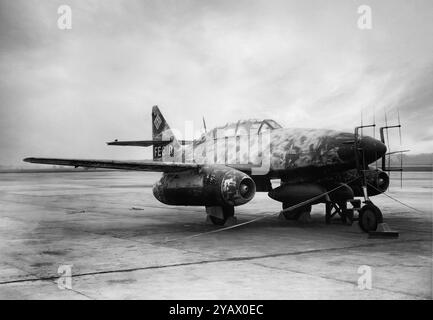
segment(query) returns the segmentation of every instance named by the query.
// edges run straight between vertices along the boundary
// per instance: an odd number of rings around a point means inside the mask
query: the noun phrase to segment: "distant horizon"
[[[23,157],[49,157],[111,159],[151,159],[151,149],[127,149],[106,147],[105,142],[117,139],[149,139],[151,135],[151,107],[158,105],[172,128],[184,133],[187,121],[200,130],[203,115],[209,128],[240,119],[273,119],[285,127],[317,128],[352,132],[356,126],[375,122],[377,127],[396,124],[400,115],[402,127],[402,147],[397,130],[389,130],[391,150],[411,149],[413,154],[421,154],[433,149],[433,27],[431,0],[369,0],[373,25],[367,29],[359,27],[361,1],[263,0],[175,1],[141,0],[87,2],[72,0],[67,1],[72,13],[71,29],[63,29],[58,26],[60,0],[44,1],[26,0],[0,1],[0,98],[0,164],[20,166]]]

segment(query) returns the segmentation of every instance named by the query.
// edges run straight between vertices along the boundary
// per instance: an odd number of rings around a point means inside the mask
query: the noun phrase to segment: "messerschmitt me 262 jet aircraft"
[[[357,127],[354,133],[348,133],[319,129],[284,128],[275,121],[270,119],[238,121],[205,132],[197,139],[191,141],[177,140],[158,107],[154,106],[152,110],[152,140],[130,141],[114,141],[106,144],[111,145],[153,147],[153,160],[131,161],[96,160],[46,158],[25,158],[25,162],[80,167],[87,167],[162,172],[162,178],[153,185],[153,194],[161,202],[168,205],[195,206],[204,206],[211,222],[216,225],[232,225],[236,223],[234,216],[234,207],[245,204],[253,198],[256,192],[268,192],[269,197],[282,203],[281,217],[288,219],[297,219],[310,213],[312,204],[326,203],[326,222],[330,223],[333,216],[338,214],[343,222],[350,223],[357,220],[362,230],[366,232],[375,231],[383,219],[380,209],[371,202],[370,197],[385,192],[389,185],[389,178],[385,166],[386,146],[383,131],[396,126],[384,127],[380,128],[381,140],[359,134],[359,129],[375,125]],[[382,157],[382,170],[368,166]],[[279,179],[281,183],[278,187],[272,188],[271,179]]]

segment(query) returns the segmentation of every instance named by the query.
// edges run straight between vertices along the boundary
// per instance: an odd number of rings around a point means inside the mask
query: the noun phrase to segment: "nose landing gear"
[[[361,229],[365,232],[367,232],[376,231],[379,224],[383,223],[383,216],[379,208],[376,206],[370,201],[366,201],[366,204],[359,210],[358,217],[358,223]]]
[[[325,218],[326,224],[330,224],[334,216],[338,214],[340,217],[342,223],[348,225],[352,225],[353,221],[358,221],[359,226],[364,232],[368,233],[377,231],[379,226],[383,223],[383,216],[379,208],[376,206],[369,200],[364,201],[365,205],[361,207],[361,200],[352,200],[348,201],[352,207],[348,208],[347,202],[343,202],[335,203],[330,201],[326,203],[326,211]],[[356,217],[355,212],[358,212],[357,216]]]
[[[360,227],[363,231],[368,233],[375,232],[378,228],[378,226],[383,225],[383,216],[379,208],[372,203],[368,196],[367,179],[365,172],[366,169],[368,169],[368,163],[366,162],[365,151],[365,146],[358,145],[359,139],[359,129],[370,127],[375,128],[375,124],[371,125],[362,125],[355,128],[355,141],[354,145],[356,168],[360,178],[363,192],[364,200],[365,205],[361,207],[361,201],[359,200],[355,203],[354,208],[358,213],[357,221]],[[382,152],[385,153],[386,149]]]

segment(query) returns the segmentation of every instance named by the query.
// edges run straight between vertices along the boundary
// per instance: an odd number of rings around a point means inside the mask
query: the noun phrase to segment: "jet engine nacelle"
[[[387,173],[383,171],[374,169],[368,169],[365,173],[368,185],[367,186],[367,191],[369,196],[374,196],[380,194],[384,192],[388,189],[390,181],[389,177]],[[363,196],[362,186],[359,178],[358,180],[354,182],[349,184],[353,190],[355,196],[359,197]]]
[[[153,194],[160,202],[170,205],[214,206],[236,206],[244,204],[251,200],[255,196],[256,187],[254,181],[246,174],[240,171],[224,166],[213,166],[211,167],[203,167],[197,171],[193,170],[175,173],[164,173],[162,177],[153,187]]]

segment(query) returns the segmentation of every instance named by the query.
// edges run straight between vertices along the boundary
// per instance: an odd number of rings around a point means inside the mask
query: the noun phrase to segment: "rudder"
[[[152,140],[171,140],[173,141],[165,146],[157,145],[153,145],[153,161],[179,161],[179,153],[181,153],[181,147],[161,112],[156,104],[152,109]]]

